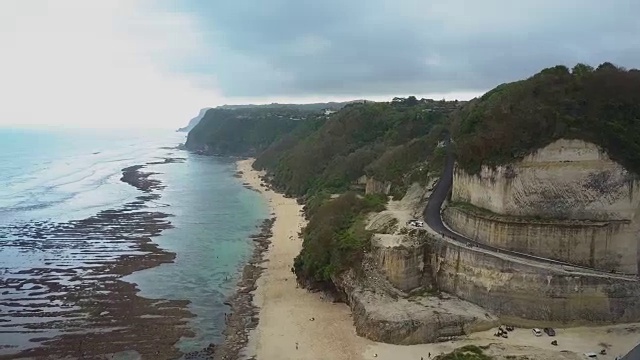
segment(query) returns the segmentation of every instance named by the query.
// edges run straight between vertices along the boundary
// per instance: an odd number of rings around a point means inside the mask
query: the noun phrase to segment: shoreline
[[[236,160],[237,176],[246,188],[259,192],[267,203],[273,220],[269,238],[259,244],[266,247],[256,251],[261,252],[261,261],[246,265],[261,267],[253,287],[247,288],[241,280],[238,289],[245,294],[242,301],[251,303],[242,306],[252,308],[252,318],[238,322],[245,325],[242,330],[228,326],[229,331],[233,336],[227,339],[221,347],[232,347],[237,350],[236,357],[229,357],[216,349],[214,359],[230,359],[241,358],[267,360],[308,359],[356,360],[361,359],[370,341],[357,336],[352,321],[350,308],[345,303],[335,303],[325,297],[320,292],[313,293],[298,287],[295,276],[291,270],[295,256],[299,254],[302,244],[299,233],[306,223],[301,206],[295,198],[287,198],[267,187],[262,180],[263,173],[252,169],[254,159]],[[244,336],[239,334],[248,334],[246,342],[229,344]],[[247,272],[245,267],[243,279]]]

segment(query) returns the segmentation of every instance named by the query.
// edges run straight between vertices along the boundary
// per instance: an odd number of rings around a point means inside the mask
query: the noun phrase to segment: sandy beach
[[[298,233],[305,223],[301,207],[296,201],[261,186],[260,174],[251,168],[252,160],[238,161],[238,169],[242,174],[242,180],[263,194],[276,218],[273,228],[272,242],[266,255],[265,271],[258,281],[254,300],[256,305],[260,308],[259,323],[256,329],[252,331],[246,353],[247,357],[255,356],[261,360],[310,359],[361,360],[368,341],[357,336],[351,320],[349,307],[344,304],[335,304],[327,300],[323,300],[320,293],[311,293],[296,286],[295,276],[291,271],[294,257],[299,253],[302,246]]]
[[[530,329],[516,329],[508,339],[493,337],[494,330],[472,334],[460,340],[431,344],[404,346],[376,343],[356,335],[349,308],[346,304],[336,304],[322,298],[321,293],[311,293],[296,286],[295,276],[291,271],[294,257],[299,254],[302,246],[298,233],[305,224],[301,206],[297,202],[262,186],[261,174],[251,168],[253,158],[237,162],[241,179],[246,185],[258,191],[265,197],[275,218],[271,243],[265,257],[265,271],[257,281],[254,302],[259,309],[259,324],[251,332],[245,354],[246,358],[254,357],[260,360],[283,360],[290,359],[331,360],[384,359],[391,360],[428,358],[428,354],[434,356],[468,344],[483,345],[497,343],[506,348],[511,355],[537,355],[536,359],[545,359],[551,354],[566,350],[582,354],[586,352],[599,352],[604,344],[609,348],[608,355],[599,355],[599,359],[613,359],[618,355],[624,354],[640,342],[640,324],[629,324],[601,327],[557,329],[558,335],[554,338],[533,336]],[[553,339],[558,340],[559,346],[550,345]]]

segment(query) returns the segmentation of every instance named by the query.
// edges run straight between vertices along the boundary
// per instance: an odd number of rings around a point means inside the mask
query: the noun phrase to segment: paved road
[[[454,232],[444,224],[440,213],[442,205],[450,192],[453,180],[453,172],[455,160],[452,148],[447,139],[447,152],[444,171],[442,175],[429,198],[427,205],[423,213],[424,220],[427,226],[438,233],[443,235],[448,238],[466,245],[471,244],[482,249],[509,255],[521,258],[545,263],[569,266],[575,268],[587,269],[591,271],[609,275],[613,277],[618,277],[621,275],[636,277],[635,274],[623,274],[619,273],[613,274],[588,267],[581,266],[552,259],[539,257],[528,254],[493,247],[479,242]]]

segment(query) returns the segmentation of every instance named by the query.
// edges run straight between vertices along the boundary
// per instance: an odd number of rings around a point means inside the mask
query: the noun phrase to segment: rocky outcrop
[[[363,175],[355,181],[352,185],[352,189],[363,190],[367,195],[372,194],[381,194],[388,195],[391,190],[391,183],[387,181],[383,181],[377,180],[371,176]]]
[[[414,182],[409,188],[403,199],[396,201],[392,200],[388,202],[386,210],[372,215],[369,219],[366,229],[375,233],[372,237],[371,246],[373,256],[379,269],[394,286],[403,291],[408,292],[424,286],[431,286],[430,274],[424,272],[424,237],[417,236],[417,232],[410,232],[407,227],[407,220],[414,218],[419,218],[429,194],[429,190],[432,186],[426,187]],[[435,180],[429,182],[430,186]]]
[[[424,282],[430,283],[429,277],[424,275],[424,248],[422,243],[416,238],[412,236],[402,235],[380,234],[373,235],[371,243],[373,256],[376,261],[377,266],[393,286],[403,291],[408,292],[418,288],[422,286]]]
[[[477,306],[454,297],[429,294],[407,296],[400,293],[378,276],[371,266],[364,271],[365,275],[357,278],[352,271],[345,273],[333,281],[343,290],[346,295],[347,301],[351,308],[357,334],[372,340],[386,343],[407,345],[437,342],[478,331],[486,330],[498,325],[498,318]]]
[[[368,177],[366,181],[365,188],[365,194],[369,195],[370,194],[380,194],[389,195],[391,188],[391,183],[387,181],[380,181],[370,177]]]
[[[455,170],[451,201],[454,207],[445,212],[446,220],[453,229],[469,237],[494,246],[560,260],[584,266],[633,274],[637,274],[640,267],[640,183],[637,177],[609,158],[607,154],[593,144],[578,140],[559,140],[518,162],[493,168],[484,165],[478,175],[469,175],[459,168]],[[481,211],[469,211],[469,207],[455,207],[456,204],[468,204]]]

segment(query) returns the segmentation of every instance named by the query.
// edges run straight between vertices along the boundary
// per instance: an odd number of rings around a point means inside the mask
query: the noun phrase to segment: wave
[[[58,144],[53,144],[52,138],[39,134],[37,138],[30,139],[25,134],[19,145],[16,138],[10,134],[5,153],[0,153],[0,171],[3,175],[0,179],[0,222],[20,219],[77,216],[133,200],[138,194],[135,189],[122,184],[119,180],[123,168],[147,162],[159,156],[166,155],[164,150],[159,150],[160,145],[169,145],[168,138],[140,139],[124,134],[119,138],[106,141],[100,134],[92,134],[95,138],[84,137],[82,143],[75,142],[72,136],[65,138],[59,134]]]

